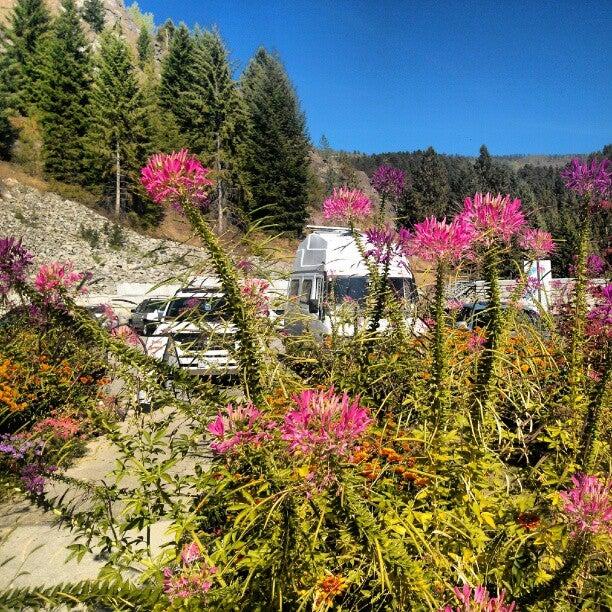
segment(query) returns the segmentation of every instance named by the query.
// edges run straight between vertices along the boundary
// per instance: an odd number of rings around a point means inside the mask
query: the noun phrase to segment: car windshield
[[[161,300],[146,300],[139,305],[135,310],[136,313],[147,313],[154,312],[155,310],[163,308],[165,302]]]
[[[196,319],[219,320],[227,317],[227,304],[224,296],[212,295],[210,296],[192,296],[179,298],[175,298],[170,304],[166,316],[171,319]]]

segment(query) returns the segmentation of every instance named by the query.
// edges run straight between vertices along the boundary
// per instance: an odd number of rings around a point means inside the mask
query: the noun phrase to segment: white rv
[[[352,324],[336,325],[339,308],[345,304],[363,305],[368,291],[368,269],[359,252],[357,244],[348,228],[338,227],[309,226],[311,233],[300,243],[295,258],[288,289],[289,304],[295,306],[303,318],[301,323],[296,317],[287,317],[287,332],[292,333],[301,333],[307,328],[319,334],[330,334],[334,328],[342,335],[352,335],[356,325],[364,324],[363,319]],[[405,318],[410,319],[410,305],[416,301],[416,286],[408,261],[398,257],[391,262],[389,273],[389,284],[406,309]],[[382,320],[379,329],[385,329],[387,322]],[[368,248],[365,236],[362,243]]]

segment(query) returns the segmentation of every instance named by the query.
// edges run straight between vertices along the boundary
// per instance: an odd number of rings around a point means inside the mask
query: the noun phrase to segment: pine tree
[[[9,120],[5,109],[0,98],[0,159],[5,160],[10,158],[12,147],[16,139],[16,132]]]
[[[140,68],[143,69],[153,58],[153,40],[149,31],[146,27],[142,27],[137,41],[137,47],[139,63]]]
[[[195,45],[188,28],[182,23],[172,37],[169,51],[163,61],[161,76],[160,99],[162,107],[173,114],[180,130],[186,134],[193,131],[193,112],[188,101],[188,94],[193,85],[194,75],[194,67]]]
[[[483,144],[480,148],[479,155],[474,164],[474,168],[477,175],[478,185],[479,191],[486,192],[507,194],[515,192],[516,184],[513,178],[511,169],[503,166],[492,158],[487,147]]]
[[[425,216],[432,216],[441,217],[449,213],[450,203],[450,189],[447,169],[440,157],[430,146],[426,151],[420,154],[420,158],[416,166],[411,173],[411,188],[407,190],[398,207],[398,215],[402,224],[411,225],[422,220]]]
[[[92,166],[107,193],[113,194],[115,216],[119,216],[122,209],[132,208],[140,193],[139,180],[139,169],[145,163],[147,155],[151,152],[151,132],[141,91],[132,57],[126,42],[116,31],[102,34],[96,65],[96,73],[91,94],[91,127],[88,137],[88,148],[91,154]]]
[[[240,189],[240,175],[237,161],[246,135],[246,109],[233,78],[227,50],[218,31],[214,30],[197,35],[194,56],[193,79],[185,99],[190,118],[189,137],[189,147],[200,156],[204,162],[214,169],[216,177],[216,201],[219,232],[223,230],[227,196],[230,191],[234,196]]]
[[[159,45],[161,46],[163,54],[166,54],[170,49],[172,41],[176,32],[176,27],[172,20],[168,19],[163,25],[158,28],[156,36],[156,39]]]
[[[90,26],[95,33],[101,33],[105,25],[105,9],[103,0],[85,0],[83,6],[81,14],[83,18]]]
[[[78,183],[84,180],[85,163],[84,158],[84,140],[88,124],[86,111],[88,103],[91,80],[91,62],[87,43],[82,29],[74,0],[62,0],[63,10],[56,22],[48,47],[46,62],[42,71],[41,91],[39,105],[42,112],[43,142],[46,174],[56,179],[67,182]]]
[[[17,0],[10,17],[7,25],[0,28],[0,46],[2,50],[2,55],[0,59],[0,86],[6,98],[5,103],[7,107],[22,114],[26,113],[31,102],[33,85],[32,81],[36,78],[35,68],[37,64],[36,57],[39,46],[50,29],[50,16],[43,0]]]
[[[309,180],[308,164],[309,144],[305,129],[305,120],[295,91],[279,58],[270,54],[262,47],[249,64],[242,78],[241,87],[249,114],[249,130],[242,163],[250,195],[247,212],[252,220],[262,219],[282,231],[300,233],[306,220]]]

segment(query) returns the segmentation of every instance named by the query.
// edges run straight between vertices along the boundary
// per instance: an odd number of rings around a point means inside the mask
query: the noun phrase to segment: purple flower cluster
[[[32,264],[33,256],[28,250],[23,247],[21,240],[18,240],[13,237],[0,238],[0,296],[6,295],[16,284],[23,283],[26,279],[28,266]]]
[[[583,196],[587,195],[599,199],[607,200],[610,197],[612,189],[612,173],[610,161],[606,159],[599,161],[593,159],[590,163],[582,162],[580,159],[576,158],[560,173],[566,187],[579,195]]]
[[[0,437],[0,452],[14,460],[23,460],[30,452],[35,456],[40,456],[42,455],[44,443],[40,440],[26,439],[18,435],[5,434]]]
[[[365,231],[365,235],[368,249],[365,254],[367,258],[371,258],[378,264],[387,265],[396,259],[401,263],[409,233],[404,227],[398,232],[387,226],[382,228],[376,227],[372,227]]]
[[[454,594],[461,605],[457,607],[448,606],[440,612],[513,612],[516,606],[515,602],[509,603],[504,602],[506,593],[502,590],[500,594],[496,597],[492,597],[484,586],[480,586],[473,588],[468,585],[461,587],[454,587]]]
[[[560,494],[563,501],[563,510],[569,521],[575,527],[575,532],[612,534],[612,481],[601,482],[595,475],[578,474],[572,477],[573,487]]]
[[[400,169],[385,165],[381,165],[374,173],[371,178],[371,184],[376,191],[383,197],[399,198],[402,194],[405,187],[406,173]]]

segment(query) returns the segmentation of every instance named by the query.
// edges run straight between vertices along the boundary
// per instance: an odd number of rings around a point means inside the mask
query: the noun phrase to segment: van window
[[[400,299],[407,299],[413,302],[416,298],[416,287],[413,279],[394,277],[387,280],[396,297]]]
[[[289,295],[290,297],[294,297],[298,295],[299,293],[299,279],[292,279],[290,282],[289,291]]]
[[[365,300],[367,288],[367,277],[336,277],[329,282],[328,290],[328,294],[333,297],[336,303],[341,303],[347,299],[354,300],[361,303]]]
[[[311,298],[312,293],[313,281],[312,279],[302,279],[302,285],[300,297],[300,301],[304,303],[308,302]]]

